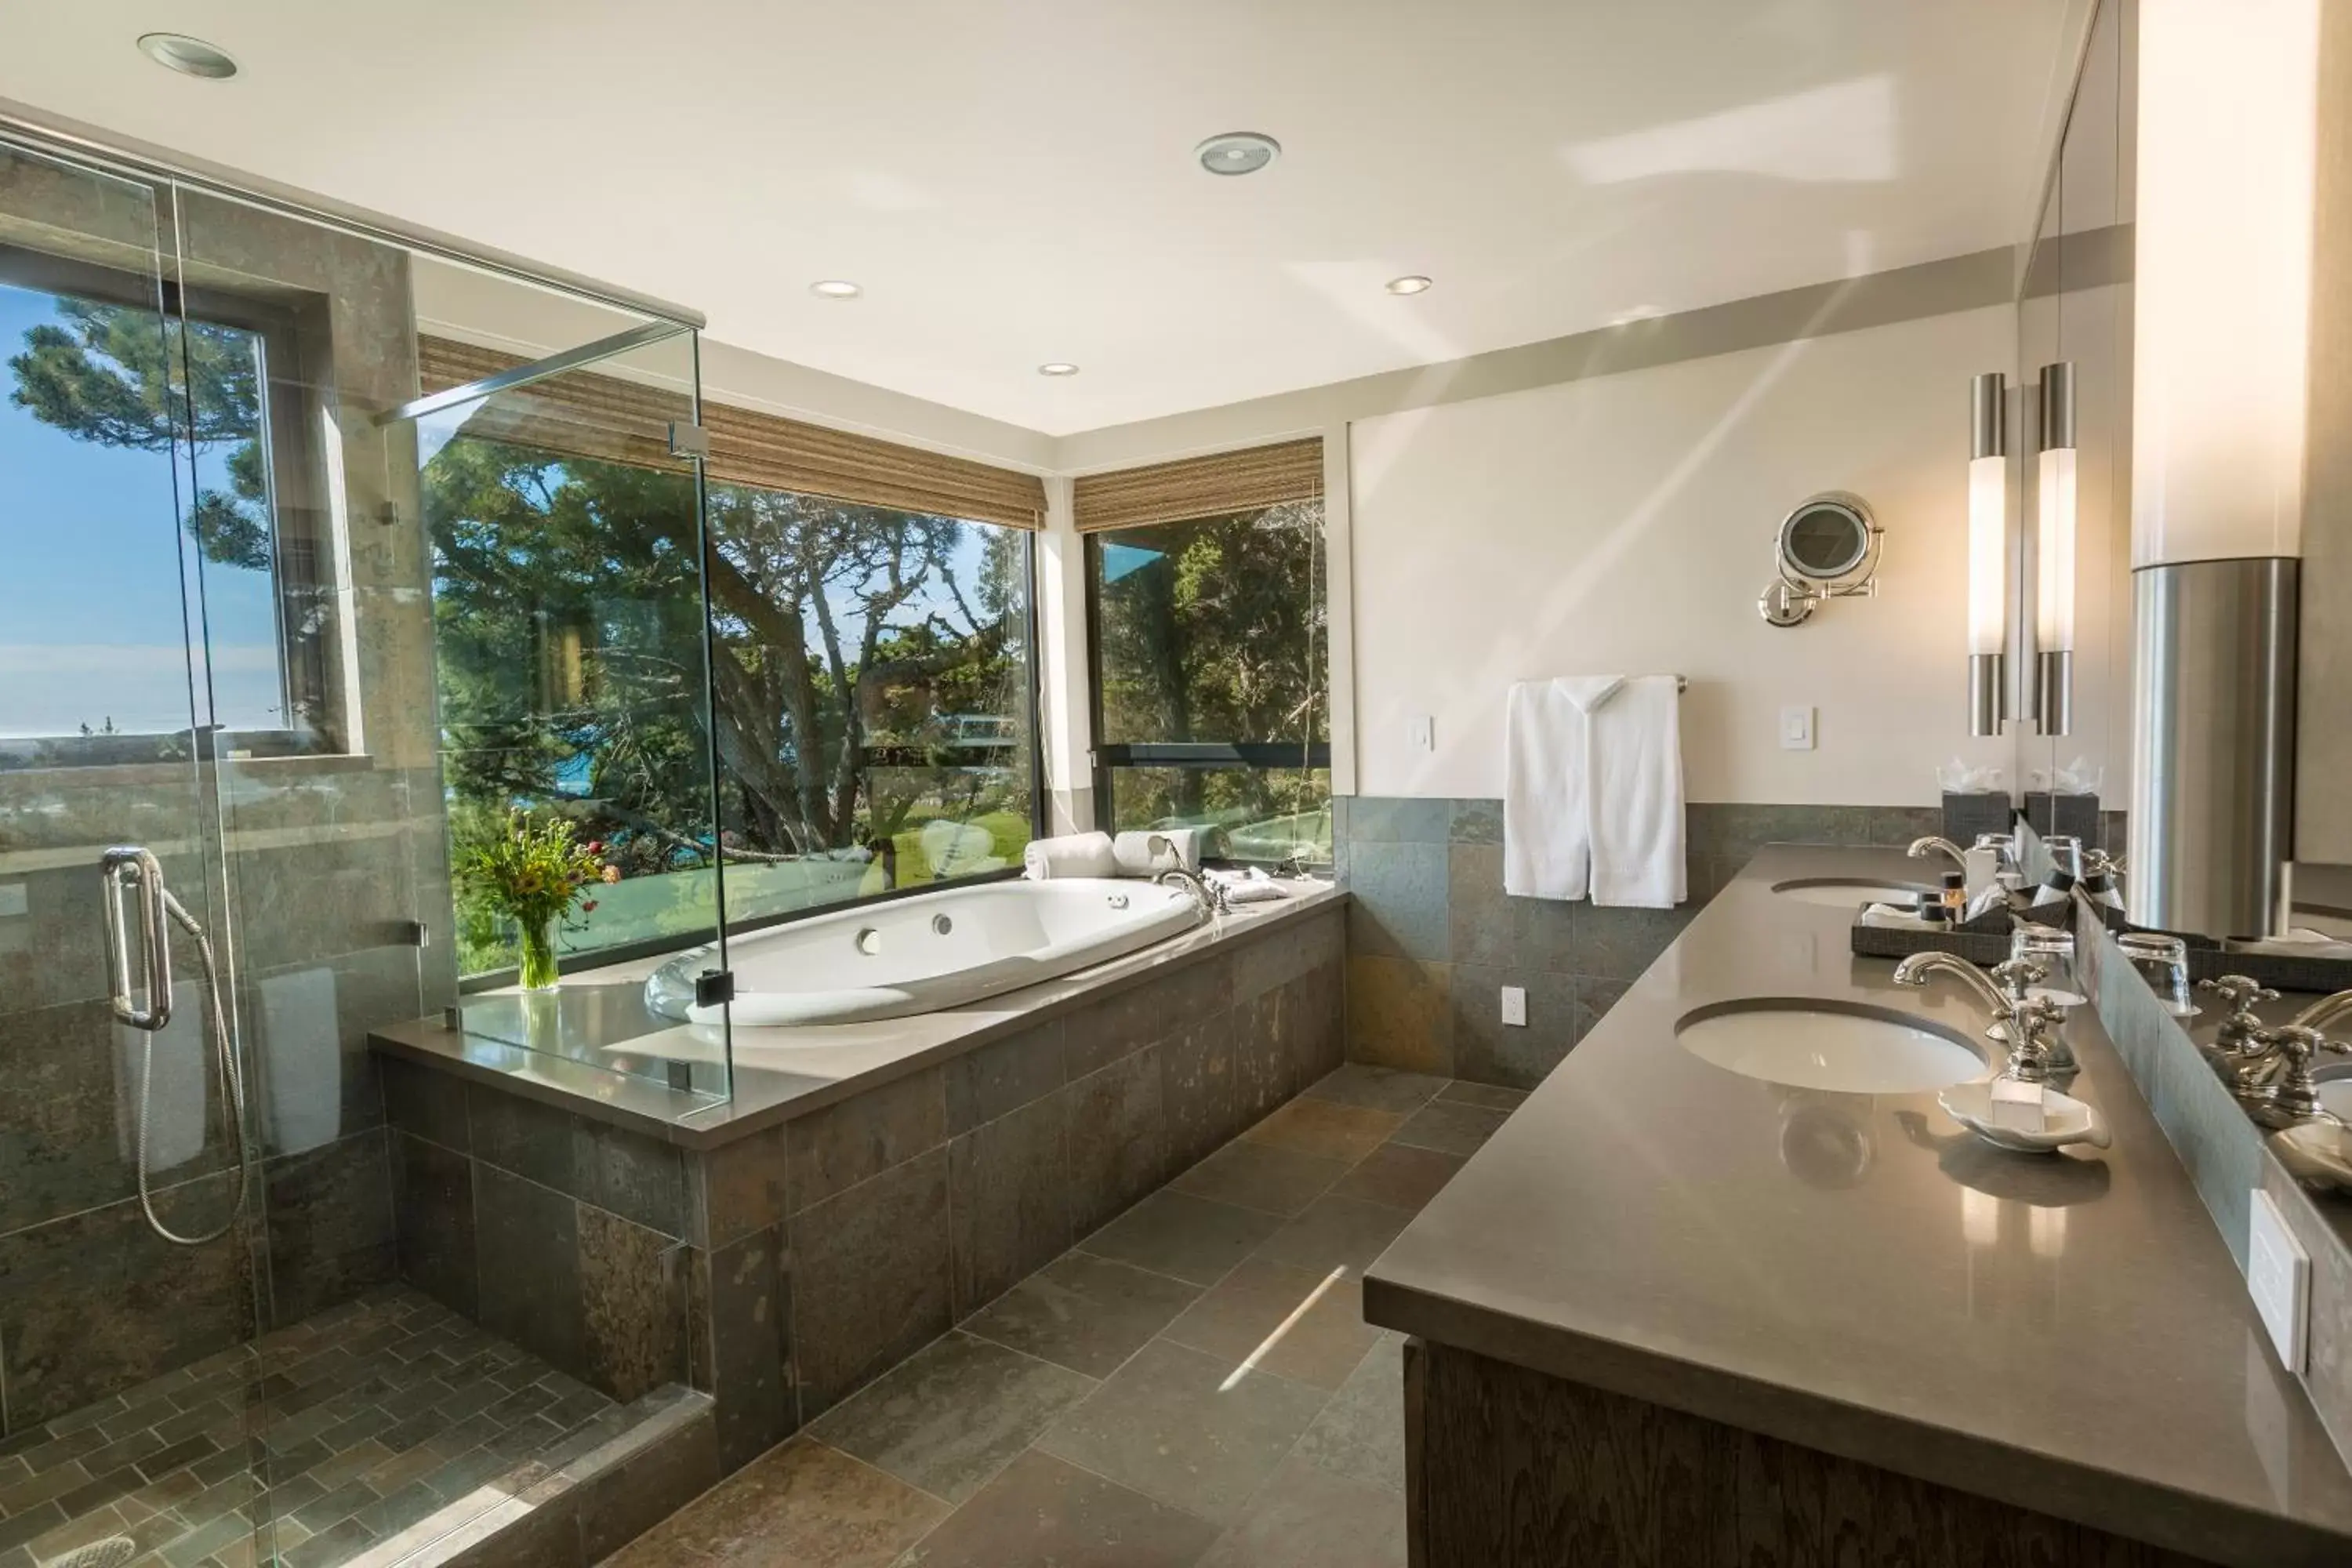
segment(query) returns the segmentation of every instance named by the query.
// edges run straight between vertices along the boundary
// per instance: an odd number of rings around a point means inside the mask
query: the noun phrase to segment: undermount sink
[[[1925,885],[1880,880],[1830,878],[1788,879],[1771,885],[1773,893],[1804,903],[1852,909],[1870,900],[1910,905],[1920,893],[1932,890]]]
[[[1702,1060],[1748,1077],[1795,1088],[1866,1094],[1896,1094],[1931,1091],[1983,1076],[1989,1064],[1964,1038],[1902,1014],[1816,999],[1760,998],[1704,1006],[1685,1016],[1676,1026],[1679,1044]]]

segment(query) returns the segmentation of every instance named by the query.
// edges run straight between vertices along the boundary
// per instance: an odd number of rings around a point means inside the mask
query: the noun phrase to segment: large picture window
[[[604,885],[562,945],[572,954],[677,942],[707,933],[719,920],[713,870],[723,867],[725,921],[730,931],[812,909],[970,878],[1014,874],[1035,822],[1035,771],[1029,529],[756,481],[836,464],[842,489],[990,503],[968,485],[918,491],[898,472],[873,479],[880,458],[785,421],[720,407],[703,410],[714,448],[698,510],[692,468],[667,455],[656,434],[685,413],[650,388],[600,373],[574,373],[492,400],[434,439],[422,486],[434,551],[436,657],[453,839],[459,855],[520,809],[565,815],[597,856]],[[516,939],[490,910],[460,907],[461,969],[480,974],[510,965]],[[427,342],[428,384],[497,367],[473,350]]]
[[[1318,484],[1312,493],[1208,515],[1112,523],[1089,530],[1087,539],[1098,804],[1113,830],[1175,826],[1207,826],[1213,858],[1265,865],[1328,863],[1331,852],[1322,502]],[[1179,510],[1217,493],[1219,475],[1162,488],[1164,499],[1129,510]],[[1307,475],[1319,475],[1319,443],[1318,448]]]

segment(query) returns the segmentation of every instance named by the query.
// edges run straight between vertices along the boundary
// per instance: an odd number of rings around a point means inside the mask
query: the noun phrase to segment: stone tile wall
[[[1940,829],[1940,808],[1694,805],[1686,808],[1688,901],[1668,911],[1511,898],[1503,891],[1501,802],[1493,800],[1358,796],[1334,801],[1339,877],[1353,897],[1347,911],[1349,1059],[1522,1089],[1531,1088],[1550,1071],[1716,892],[1767,842],[1902,845]],[[1500,989],[1507,984],[1527,991],[1528,1025],[1500,1025]]]
[[[383,1060],[402,1277],[616,1398],[673,1374],[714,1395],[721,1468],[737,1468],[898,1363],[1263,1116],[1342,1060],[1343,925],[1337,909],[1219,945],[1135,985],[819,1110],[695,1153],[396,1058]]]

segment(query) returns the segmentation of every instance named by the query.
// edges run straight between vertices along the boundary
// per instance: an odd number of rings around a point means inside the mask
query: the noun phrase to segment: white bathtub
[[[1068,879],[999,881],[855,909],[730,938],[727,949],[735,993],[727,1016],[735,1026],[783,1026],[851,1023],[932,1012],[1036,984],[1125,954],[1194,927],[1205,915],[1187,891],[1142,880]],[[694,976],[717,964],[713,943],[687,952],[663,964],[646,983],[646,1005],[656,1015],[700,1023],[718,1022],[721,1010],[693,1005]]]

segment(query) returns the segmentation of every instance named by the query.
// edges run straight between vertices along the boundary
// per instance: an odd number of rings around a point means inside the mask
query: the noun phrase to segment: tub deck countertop
[[[1318,910],[1336,910],[1348,895],[1327,882],[1297,882],[1282,901],[1238,906],[1225,917],[1130,954],[1045,982],[956,1007],[887,1020],[826,1026],[719,1028],[676,1022],[650,1013],[643,1004],[643,983],[672,952],[567,974],[553,993],[529,994],[509,988],[465,995],[458,1027],[435,1016],[377,1028],[368,1037],[374,1047],[695,1149],[725,1143],[1076,1010],[1242,944],[1265,940]],[[725,1092],[731,1055],[732,1093]]]
[[[1677,1045],[1676,1023],[1698,1006],[1745,997],[1824,998],[1918,1016],[1973,1034],[1984,1025],[1978,1004],[1941,980],[1925,993],[1892,984],[1893,962],[1850,952],[1850,911],[1776,896],[1774,882],[1807,877],[1916,878],[1900,851],[1769,847],[1714,900],[1368,1271],[1363,1302],[1370,1321],[1517,1365],[2219,1562],[2272,1565],[2352,1563],[2352,1479],[2298,1382],[2275,1355],[2225,1243],[2091,1008],[2076,1009],[2066,1030],[2084,1069],[2073,1091],[2105,1113],[2115,1142],[2104,1153],[2024,1157],[1985,1146],[1942,1112],[1933,1094],[1862,1096],[1791,1090],[1711,1066]]]

